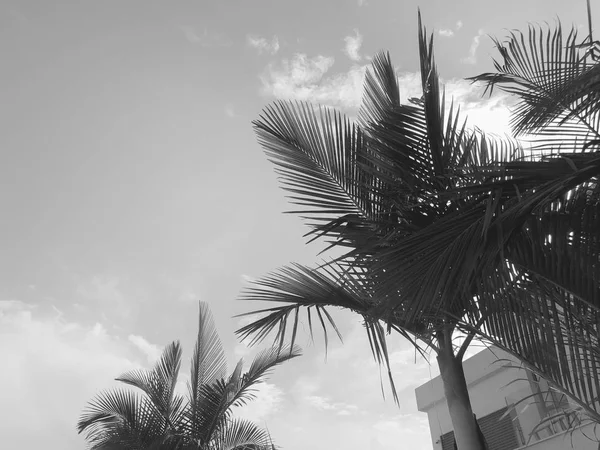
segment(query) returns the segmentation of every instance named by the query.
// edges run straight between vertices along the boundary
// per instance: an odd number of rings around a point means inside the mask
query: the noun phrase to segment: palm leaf
[[[181,362],[181,356],[182,350],[178,341],[172,343],[164,349],[159,360],[151,371],[137,370],[126,373],[117,378],[117,380],[142,390],[166,420],[167,424],[172,427],[181,411],[183,403],[183,398],[174,395]]]
[[[591,63],[589,58],[580,56],[582,49],[577,40],[577,32],[574,27],[565,38],[560,23],[552,30],[530,25],[527,36],[520,32],[511,32],[509,38],[504,42],[494,39],[502,60],[493,62],[497,73],[487,73],[471,78],[472,81],[482,81],[487,83],[490,94],[495,86],[509,93],[514,94],[520,99],[514,111],[511,120],[513,131],[516,135],[528,134],[536,134],[537,148],[544,150],[563,148],[574,150],[582,149],[585,143],[600,138],[600,115],[598,108],[598,64]]]
[[[600,421],[600,405],[598,401],[599,383],[597,375],[600,368],[600,356],[595,348],[599,334],[597,324],[598,312],[594,313],[584,304],[567,293],[550,286],[539,279],[527,281],[524,285],[516,287],[505,286],[501,295],[496,296],[493,302],[489,297],[483,300],[485,319],[476,332],[492,341],[498,346],[515,356],[538,374],[550,382],[556,390],[568,395],[571,400],[585,410],[588,415]],[[540,286],[546,286],[545,292],[541,292]]]
[[[204,386],[209,385],[224,377],[226,368],[226,361],[223,349],[215,327],[213,318],[208,305],[203,302],[199,302],[199,330],[191,362],[191,376],[188,384],[189,396],[189,414],[191,414],[189,425],[193,427],[192,435],[199,435],[204,424],[200,416],[202,414],[203,404],[209,400],[204,397]]]
[[[227,423],[211,443],[212,448],[223,450],[270,450],[275,447],[272,444],[271,439],[267,431],[260,428],[251,422],[237,418],[232,418]]]
[[[197,427],[189,427],[189,433],[193,435],[201,442],[210,442],[223,423],[230,419],[230,413],[228,410],[228,406],[234,394],[239,388],[242,378],[243,360],[239,360],[234,370],[228,379],[220,379],[211,384],[202,385],[202,395],[203,401],[197,418],[192,415],[187,417],[188,423],[197,422]]]
[[[379,305],[372,293],[372,286],[361,279],[357,273],[352,273],[340,266],[331,264],[317,270],[296,264],[284,268],[257,281],[242,294],[241,300],[276,302],[284,305],[260,310],[245,314],[261,314],[265,315],[235,332],[243,339],[252,337],[252,344],[263,340],[273,331],[277,330],[275,341],[280,345],[285,341],[287,325],[290,324],[291,344],[295,343],[300,316],[301,308],[305,310],[310,334],[313,335],[313,322],[318,320],[324,333],[325,345],[327,349],[329,326],[341,337],[336,325],[327,309],[331,307],[347,309],[362,315],[374,358],[380,364],[386,366],[393,395],[397,401],[393,378],[392,378],[384,328],[371,312]],[[416,336],[429,343],[426,327],[419,323],[406,322],[401,314],[395,314],[390,320],[390,328],[399,333],[406,338],[422,352],[415,339]]]
[[[342,215],[349,214],[367,213],[372,201],[355,185],[350,182],[350,171],[354,169],[353,164],[362,145],[363,138],[359,129],[340,113],[322,108],[318,108],[306,103],[276,102],[263,110],[260,119],[253,123],[259,140],[269,158],[276,166],[284,189],[289,192],[292,203],[305,207],[301,212],[310,216],[326,220]]]
[[[545,214],[532,217],[521,231],[514,236],[505,250],[506,257],[522,270],[543,278],[595,308],[600,309],[600,211],[598,200],[591,203],[584,193],[579,192],[574,194],[562,204],[552,204]]]
[[[92,449],[101,449],[108,442],[117,442],[126,443],[131,448],[142,449],[147,445],[164,434],[164,419],[151,402],[146,398],[137,396],[129,391],[117,390],[101,392],[96,398],[89,402],[78,423],[77,428],[79,433],[85,432],[87,440],[90,444]]]
[[[188,423],[197,422],[198,426],[192,426],[188,433],[203,443],[209,443],[216,439],[221,431],[232,418],[232,408],[242,406],[254,398],[254,386],[265,378],[275,366],[301,355],[298,347],[285,347],[281,349],[268,349],[261,352],[256,356],[247,372],[242,374],[242,360],[237,364],[236,369],[228,379],[216,380],[213,384],[202,386],[202,409],[194,416],[190,414],[187,418]]]
[[[380,52],[374,56],[371,66],[371,69],[367,71],[365,76],[363,97],[358,116],[361,128],[368,129],[370,125],[380,123],[386,116],[388,111],[392,110],[400,106],[400,92],[397,78],[389,53]]]
[[[477,269],[477,257],[487,237],[485,230],[492,213],[489,192],[477,192],[465,190],[473,170],[478,170],[481,176],[489,177],[488,169],[513,158],[523,156],[517,142],[492,139],[480,131],[468,132],[458,112],[452,107],[447,111],[433,56],[433,41],[419,21],[419,42],[423,95],[420,106],[399,105],[382,94],[383,86],[388,86],[395,98],[394,85],[389,80],[393,70],[388,58],[380,57],[374,71],[379,77],[379,84],[369,80],[365,87],[374,91],[366,96],[371,102],[366,110],[371,112],[369,125],[365,132],[371,153],[366,154],[380,184],[387,186],[382,195],[387,205],[385,209],[393,219],[386,222],[386,233],[374,236],[379,239],[376,245],[372,244],[355,252],[372,260],[369,264],[375,271],[372,275],[378,279],[377,297],[388,299],[382,310],[402,310],[405,321],[421,321],[424,315],[430,316],[442,306],[448,309],[465,307],[460,298],[467,293]],[[373,107],[373,99],[379,99],[379,108]],[[385,273],[395,273],[393,278]],[[412,120],[404,119],[409,114]],[[403,295],[395,295],[401,290]]]

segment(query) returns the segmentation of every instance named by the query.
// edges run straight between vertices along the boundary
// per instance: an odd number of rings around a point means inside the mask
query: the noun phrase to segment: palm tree
[[[280,349],[271,348],[260,352],[254,359],[248,371],[242,373],[243,361],[239,361],[232,373],[226,377],[226,359],[208,305],[200,302],[198,335],[191,361],[191,371],[187,396],[179,394],[176,389],[182,354],[180,343],[176,341],[167,346],[151,371],[137,370],[121,375],[117,380],[140,390],[141,396],[127,389],[118,389],[104,392],[88,403],[77,425],[78,433],[85,432],[91,450],[269,450],[274,448],[267,431],[246,420],[234,417],[232,409],[244,405],[255,397],[255,386],[277,365],[300,355],[299,349],[295,347]]]
[[[462,366],[463,355],[474,336],[485,337],[511,353],[545,376],[550,374],[560,388],[569,392],[593,413],[597,411],[566,381],[559,364],[564,360],[544,361],[544,355],[550,355],[551,337],[565,316],[574,321],[574,299],[599,291],[597,203],[588,201],[600,167],[597,158],[579,154],[542,160],[533,152],[527,155],[516,141],[492,139],[479,130],[469,131],[452,107],[447,111],[434,62],[432,38],[428,39],[419,17],[419,43],[423,96],[402,105],[395,73],[388,54],[377,54],[365,81],[365,90],[357,124],[352,123],[341,114],[304,103],[278,102],[266,108],[254,125],[260,142],[276,167],[285,188],[313,229],[308,235],[328,238],[332,246],[349,248],[344,255],[315,269],[293,264],[265,277],[244,293],[242,299],[285,303],[258,311],[266,315],[237,331],[243,338],[253,336],[254,343],[277,329],[276,341],[283,345],[287,323],[293,320],[291,342],[295,341],[300,309],[305,309],[311,334],[314,310],[327,338],[327,322],[338,331],[326,307],[347,308],[362,316],[375,358],[387,366],[393,393],[394,387],[387,357],[385,330],[398,332],[421,350],[422,343],[436,353],[458,447],[462,450],[484,449],[473,415]],[[458,330],[468,337],[458,349],[453,344],[453,336]],[[591,262],[587,270],[565,272],[564,264],[582,267]],[[561,270],[549,267],[548,258],[561,259]],[[519,317],[522,308],[538,306]],[[546,309],[556,306],[551,313],[535,316]]]

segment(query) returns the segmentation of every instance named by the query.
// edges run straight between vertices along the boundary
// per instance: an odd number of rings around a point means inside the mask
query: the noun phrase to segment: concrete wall
[[[497,349],[489,349],[481,352],[464,362],[464,368],[474,413],[478,417],[483,417],[502,408],[515,403],[533,393],[531,385],[528,380],[526,371],[517,367],[519,363],[507,354]],[[438,376],[416,389],[417,406],[420,411],[427,413],[431,432],[434,449],[441,449],[441,443],[437,441],[441,435],[453,430],[443,390],[442,379]],[[517,405],[519,422],[525,439],[541,419],[540,411],[535,403],[535,398],[531,398]],[[540,437],[545,437],[550,434],[542,432]],[[520,440],[518,432],[516,437]]]

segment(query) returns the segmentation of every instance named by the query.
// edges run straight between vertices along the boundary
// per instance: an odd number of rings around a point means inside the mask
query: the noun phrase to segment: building
[[[599,444],[585,436],[595,437],[595,426],[590,423],[581,423],[575,413],[560,414],[571,409],[566,396],[549,391],[547,383],[529,372],[519,367],[517,360],[499,349],[489,348],[464,361],[464,370],[474,413],[491,450],[513,450],[517,449],[546,450],[564,450],[572,448],[579,450],[599,450]],[[427,413],[434,450],[454,450],[454,437],[450,418],[443,391],[442,379],[438,376],[417,388],[415,392],[419,411]],[[575,428],[568,431],[568,421],[575,423]],[[596,439],[600,440],[600,426],[597,426]],[[548,419],[543,424],[539,424],[544,418]]]

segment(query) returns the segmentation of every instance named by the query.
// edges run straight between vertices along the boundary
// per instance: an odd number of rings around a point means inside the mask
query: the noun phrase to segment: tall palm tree
[[[326,334],[328,322],[337,331],[327,307],[350,309],[362,316],[375,358],[387,366],[393,392],[384,328],[400,333],[418,347],[423,343],[436,353],[458,447],[462,450],[483,449],[472,412],[461,361],[472,338],[478,336],[487,338],[523,360],[527,350],[517,344],[525,337],[528,345],[526,362],[543,375],[554,374],[553,380],[565,380],[558,363],[544,363],[543,351],[563,315],[573,319],[572,296],[598,292],[598,229],[595,225],[597,205],[583,200],[597,176],[598,161],[581,154],[547,160],[525,153],[517,142],[492,139],[479,131],[468,131],[453,107],[447,110],[434,62],[432,37],[428,39],[419,17],[419,43],[423,96],[402,105],[393,65],[386,54],[377,55],[365,81],[365,90],[357,124],[352,123],[341,114],[304,103],[278,102],[266,108],[254,125],[260,142],[281,176],[283,186],[313,229],[309,235],[328,238],[333,246],[349,248],[344,256],[315,269],[293,264],[258,281],[241,298],[285,304],[259,311],[266,315],[237,331],[243,337],[253,336],[255,342],[277,329],[276,341],[284,343],[287,323],[293,320],[291,340],[295,341],[300,309],[306,309],[310,332],[314,311]],[[558,305],[555,312],[524,324],[515,317],[521,307],[537,305],[537,311],[548,309],[550,304]],[[547,267],[548,255],[568,263],[593,262],[590,270],[573,273]],[[460,330],[468,337],[458,349],[453,344],[453,335]],[[570,390],[592,412],[598,412]],[[544,329],[529,327],[544,322]],[[572,386],[558,383],[563,390]],[[555,297],[563,303],[549,301]]]
[[[276,365],[300,355],[299,349],[293,346],[283,349],[272,348],[260,352],[254,359],[247,372],[243,372],[243,360],[239,361],[232,373],[226,377],[226,359],[208,305],[201,302],[199,314],[199,331],[191,362],[191,370],[187,396],[176,393],[176,386],[181,363],[182,349],[177,340],[165,348],[152,370],[137,370],[121,375],[117,380],[140,390],[141,396],[127,389],[119,389],[103,392],[89,403],[80,418],[77,427],[79,433],[85,432],[91,450],[268,450],[274,449],[267,431],[246,420],[234,417],[232,409],[246,404],[255,397],[255,388]]]

